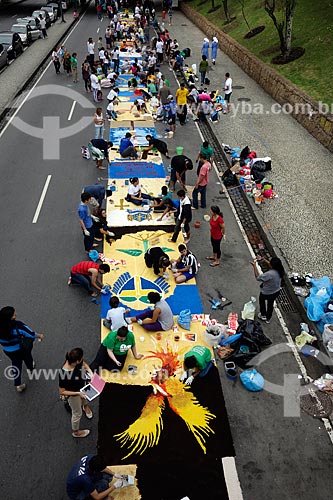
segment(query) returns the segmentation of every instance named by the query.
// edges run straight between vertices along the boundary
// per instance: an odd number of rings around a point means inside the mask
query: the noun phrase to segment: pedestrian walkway
[[[320,144],[300,125],[291,116],[282,113],[276,114],[274,106],[276,102],[268,95],[243,71],[223,53],[223,47],[219,48],[216,60],[216,66],[211,66],[208,76],[211,81],[209,89],[218,89],[223,94],[225,72],[230,72],[233,79],[232,110],[230,114],[222,116],[221,120],[214,125],[214,131],[220,141],[234,147],[244,148],[247,144],[261,157],[268,156],[272,157],[272,170],[268,175],[278,196],[275,200],[268,200],[259,210],[265,222],[266,229],[270,232],[284,255],[292,271],[302,273],[310,272],[315,276],[327,275],[332,276],[333,258],[329,249],[329,243],[332,239],[333,229],[331,218],[331,175],[332,154]],[[201,57],[201,48],[205,35],[180,12],[176,10],[170,35],[177,37],[181,48],[191,47],[191,57],[186,59],[186,63],[190,65],[196,63],[198,68]]]

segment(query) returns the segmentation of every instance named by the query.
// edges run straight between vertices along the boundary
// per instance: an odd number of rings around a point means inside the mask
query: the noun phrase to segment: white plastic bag
[[[251,299],[249,302],[245,303],[242,311],[241,314],[242,319],[245,320],[247,319],[254,320],[256,308],[255,302],[256,304],[256,299],[255,297],[251,297]]]
[[[329,344],[328,343],[328,342],[333,341],[333,325],[327,324],[324,325],[324,330],[322,335],[322,339],[325,345]]]
[[[227,331],[228,327],[227,325],[217,324],[215,325],[208,325],[206,329],[202,334],[202,338],[207,345],[212,346],[217,346],[219,343],[221,339],[228,337]]]

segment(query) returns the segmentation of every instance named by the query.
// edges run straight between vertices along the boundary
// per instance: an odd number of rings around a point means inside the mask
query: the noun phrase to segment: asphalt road
[[[38,368],[56,369],[61,366],[66,351],[79,345],[84,348],[86,361],[91,360],[98,347],[100,335],[99,322],[99,308],[93,304],[82,290],[65,286],[71,265],[86,258],[76,212],[82,187],[98,181],[94,163],[81,159],[80,149],[94,134],[92,120],[91,125],[60,141],[59,159],[45,160],[42,145],[47,139],[45,133],[42,139],[30,136],[10,124],[0,138],[1,158],[0,209],[2,216],[3,237],[1,246],[0,305],[11,304],[17,308],[18,317],[46,336],[44,343],[36,343],[34,350]],[[283,398],[268,392],[253,394],[246,392],[239,383],[234,385],[220,373],[236,450],[236,462],[245,500],[290,498],[308,500],[329,498],[332,490],[332,476],[330,470],[332,447],[322,422],[303,414],[298,418],[283,417]],[[81,421],[93,431],[87,439],[75,440],[70,435],[70,419],[58,397],[56,380],[30,381],[26,393],[16,394],[11,383],[2,374],[8,362],[0,350],[0,386],[2,397],[0,420],[1,463],[0,482],[1,499],[12,500],[65,499],[65,478],[72,464],[85,453],[96,451],[98,404],[94,405],[95,418],[90,422]],[[211,311],[206,292],[212,293],[217,285],[233,302],[232,310],[239,312],[250,296],[258,294],[258,287],[249,269],[249,253],[226,199],[218,194],[220,187],[213,173],[208,193],[208,202],[220,205],[225,215],[227,235],[223,250],[223,265],[216,269],[209,268],[203,259],[209,250],[208,227],[203,224],[200,230],[194,229],[191,244],[203,267],[197,280],[206,312]],[[84,109],[77,103],[68,121],[74,98],[67,91],[78,90],[77,100],[86,97],[82,81],[75,85],[63,74],[56,76],[51,65],[38,83],[38,89],[46,85],[59,85],[58,94],[50,94],[51,87],[45,89],[50,93],[29,100],[18,112],[18,118],[40,129],[48,116],[59,117],[61,129],[76,123],[84,116],[92,117],[94,106]],[[77,26],[66,45],[71,52],[76,51],[80,62],[84,56],[87,36],[98,36],[97,29],[101,27],[91,9]],[[296,363],[291,353],[271,358],[263,367],[261,372],[271,381],[282,385],[284,373],[299,373]],[[193,122],[178,128],[175,139],[169,141],[171,152],[179,145],[185,145],[185,153],[194,158],[201,141]],[[286,342],[276,316],[264,332],[276,343]],[[52,176],[37,222],[32,222],[47,176]],[[222,321],[227,317],[228,310],[215,316]],[[194,219],[202,220],[203,210],[195,213]],[[318,369],[314,361],[310,368],[315,374]]]
[[[47,0],[25,0],[21,2],[12,3],[0,6],[0,31],[6,30],[10,30],[11,27],[15,22],[17,18],[31,16],[32,12],[39,9],[47,3]]]

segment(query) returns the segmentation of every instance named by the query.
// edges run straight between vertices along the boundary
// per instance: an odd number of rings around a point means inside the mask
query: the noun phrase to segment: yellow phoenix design
[[[114,436],[120,442],[122,447],[127,447],[129,451],[123,459],[127,458],[134,453],[143,454],[149,448],[157,445],[159,441],[163,427],[163,423],[162,414],[165,407],[165,398],[167,398],[170,407],[179,417],[183,419],[187,426],[194,436],[204,453],[206,453],[206,440],[210,434],[214,434],[214,431],[210,428],[210,423],[216,416],[210,412],[207,408],[203,407],[192,393],[190,389],[173,376],[176,370],[180,365],[178,359],[178,355],[172,352],[168,345],[166,350],[162,349],[153,353],[145,358],[158,358],[162,360],[162,367],[151,381],[154,391],[148,398],[141,412],[140,417],[123,432]]]

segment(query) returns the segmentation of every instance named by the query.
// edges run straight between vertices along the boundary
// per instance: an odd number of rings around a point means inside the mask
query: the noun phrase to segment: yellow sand
[[[139,500],[142,498],[140,494],[139,490],[137,486],[137,481],[135,478],[135,485],[131,486],[114,490],[111,494],[112,497],[118,500]],[[136,465],[113,465],[107,467],[117,474],[127,474],[136,477],[137,467]],[[111,487],[117,480],[115,477],[110,484]]]

